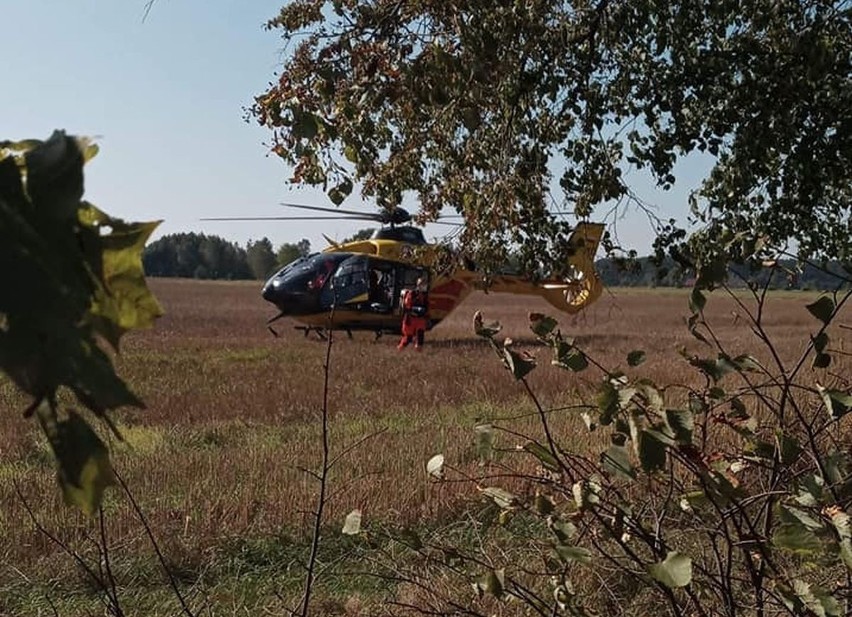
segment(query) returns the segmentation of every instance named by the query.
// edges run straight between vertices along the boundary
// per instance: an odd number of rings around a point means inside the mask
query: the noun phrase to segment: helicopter
[[[351,337],[353,331],[371,331],[378,338],[384,334],[400,334],[402,319],[401,297],[404,290],[413,288],[419,278],[426,283],[429,294],[429,329],[438,325],[475,290],[538,296],[563,313],[576,314],[596,301],[604,289],[594,267],[594,257],[604,231],[604,224],[583,222],[578,223],[569,239],[568,276],[534,281],[518,274],[496,273],[486,278],[473,262],[455,253],[444,245],[428,243],[421,229],[413,225],[411,214],[401,207],[374,213],[296,204],[282,204],[290,207],[335,215],[328,216],[227,217],[204,220],[367,220],[382,224],[369,239],[338,243],[323,235],[330,245],[320,252],[297,258],[274,273],[264,284],[261,291],[262,298],[275,306],[280,312],[266,322],[273,334],[278,334],[269,326],[280,318],[291,317],[299,323],[296,327],[305,333],[314,332],[322,339],[328,330],[343,330]]]

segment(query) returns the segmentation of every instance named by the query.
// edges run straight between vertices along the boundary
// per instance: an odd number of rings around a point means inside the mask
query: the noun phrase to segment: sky
[[[0,42],[0,85],[0,139],[48,138],[54,129],[95,137],[101,152],[86,167],[86,199],[112,215],[131,221],[163,220],[153,238],[172,233],[196,231],[221,236],[243,245],[266,236],[275,246],[307,237],[316,251],[326,246],[322,233],[337,241],[370,224],[366,222],[205,222],[202,217],[298,215],[278,204],[285,202],[334,207],[321,191],[296,188],[288,182],[291,171],[280,159],[268,154],[269,131],[245,119],[245,109],[274,77],[286,50],[277,32],[263,30],[264,22],[277,14],[284,0],[156,0],[145,17],[146,0],[28,0],[3,3],[0,13],[4,27]],[[633,188],[643,199],[658,206],[659,217],[684,216],[686,195],[700,176],[701,165],[684,165],[676,190],[663,194],[639,176]],[[647,254],[653,235],[645,217],[632,210],[615,224],[621,244]],[[376,208],[353,194],[340,207],[371,212]],[[426,227],[427,238],[445,235],[447,227]]]

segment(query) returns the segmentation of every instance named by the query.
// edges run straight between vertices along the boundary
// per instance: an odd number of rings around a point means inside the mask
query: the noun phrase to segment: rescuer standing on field
[[[402,337],[398,346],[399,351],[405,348],[414,338],[416,350],[421,351],[423,347],[425,331],[428,325],[428,295],[424,279],[421,277],[417,279],[415,288],[403,291],[402,302],[403,313],[402,326]]]

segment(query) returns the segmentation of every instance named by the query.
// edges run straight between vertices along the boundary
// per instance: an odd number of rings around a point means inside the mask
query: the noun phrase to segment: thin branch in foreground
[[[123,478],[113,469],[114,476],[125,493],[128,498],[148,537],[162,567],[168,578],[172,591],[178,599],[184,614],[188,617],[196,617],[189,607],[179,588],[178,583],[171,571],[168,565],[150,526],[138,503]]]

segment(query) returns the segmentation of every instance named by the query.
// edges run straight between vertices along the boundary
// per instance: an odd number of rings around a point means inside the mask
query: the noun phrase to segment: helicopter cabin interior
[[[344,306],[348,309],[373,313],[386,314],[398,312],[402,291],[414,287],[418,278],[424,278],[429,285],[429,269],[357,254],[343,260],[331,278],[331,283],[324,286],[322,304],[330,304],[334,302],[338,307]]]

